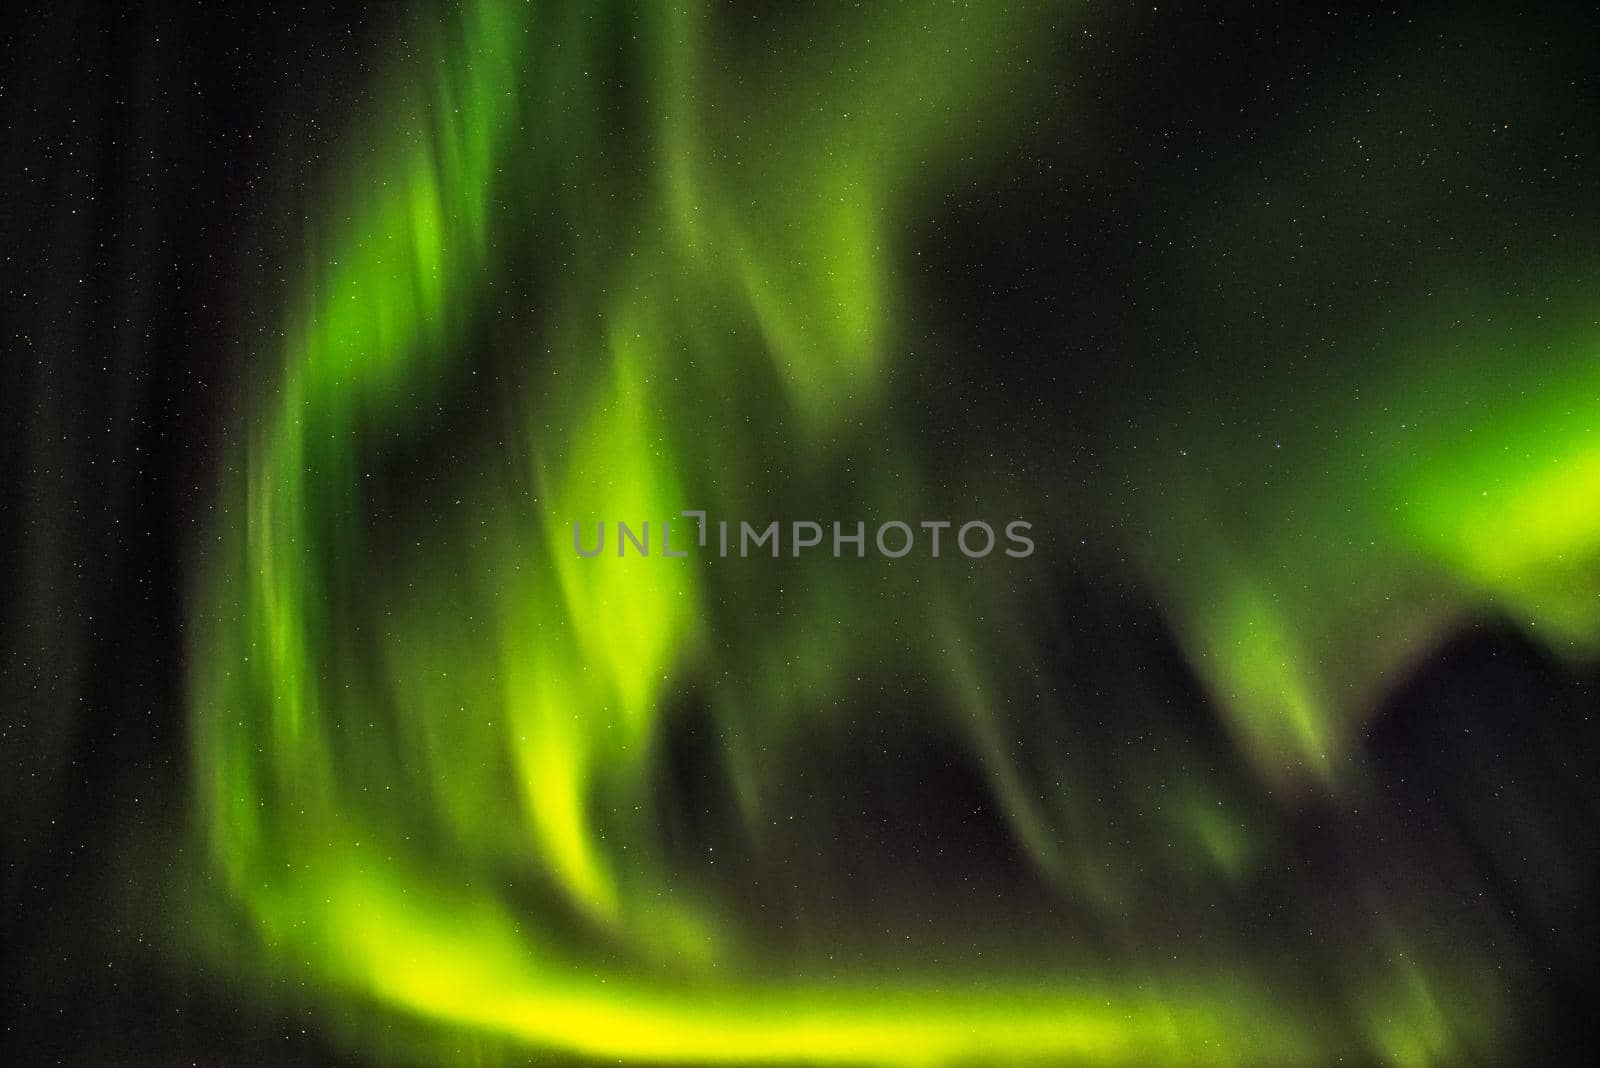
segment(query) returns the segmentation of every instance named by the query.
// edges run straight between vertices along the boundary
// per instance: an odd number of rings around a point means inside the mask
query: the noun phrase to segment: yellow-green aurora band
[[[1159,781],[1167,804],[1115,846],[1091,830],[1104,811],[1036,769],[1072,765],[1012,721],[1047,638],[1026,636],[1028,588],[1064,551],[978,570],[916,559],[849,568],[825,557],[742,571],[699,560],[580,559],[569,548],[574,519],[666,519],[689,507],[754,519],[937,514],[888,397],[921,332],[904,255],[905,230],[976,157],[1026,140],[1009,122],[1030,92],[1031,5],[870,5],[745,66],[701,5],[470,3],[448,15],[413,13],[405,39],[430,44],[394,62],[338,160],[263,374],[248,402],[194,606],[193,711],[199,814],[222,908],[200,914],[247,984],[308,984],[333,1031],[403,1059],[489,1061],[544,1050],[648,1062],[1231,1064],[1445,1064],[1495,1047],[1511,1007],[1510,982],[1472,941],[1414,928],[1410,907],[1373,894],[1335,965],[1259,947],[1233,925],[1178,954],[1129,930],[1140,883],[1174,877],[1211,909],[1269,863],[1274,825],[1221,774],[1143,753],[1124,774]],[[1320,414],[1343,431],[1291,441],[1298,469],[1266,492],[1192,483],[1177,456],[1129,460],[1152,492],[1118,535],[1153,585],[1250,768],[1285,807],[1310,794],[1359,799],[1361,716],[1401,666],[1474,606],[1495,604],[1575,656],[1596,638],[1600,382],[1592,320],[1560,318],[1569,302],[1545,320],[1537,375],[1502,337],[1380,339],[1406,361],[1347,408]],[[652,777],[664,724],[688,691],[711,704],[751,850],[758,850],[791,781],[784,753],[832,720],[862,676],[942,679],[906,701],[976,753],[1018,844],[1070,911],[1097,920],[1106,936],[1088,941],[1000,898],[985,921],[1042,943],[1034,957],[965,956],[971,917],[944,915],[902,956],[789,957],[733,904],[739,888],[671,865],[656,838]],[[1064,521],[1031,488],[988,477],[980,461],[970,476],[990,517]],[[383,458],[401,449],[426,473],[397,494]],[[465,389],[488,401],[466,418],[446,399]]]

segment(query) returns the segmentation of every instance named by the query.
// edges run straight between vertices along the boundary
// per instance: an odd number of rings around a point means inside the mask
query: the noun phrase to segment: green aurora
[[[1217,371],[1248,331],[1270,350],[1273,325],[1251,318],[1248,286],[1218,287],[1193,325],[1197,357],[1112,431],[1090,474],[1051,480],[1075,461],[1029,442],[1031,414],[988,430],[977,407],[944,458],[930,457],[918,390],[962,349],[929,299],[917,244],[951,191],[984,188],[1037,137],[1049,8],[1026,5],[875,5],[772,30],[768,54],[746,59],[711,6],[470,2],[457,11],[410,13],[396,50],[329,164],[280,290],[261,289],[256,361],[191,605],[190,687],[197,821],[208,859],[196,926],[242,987],[281,999],[288,978],[343,1043],[402,1061],[492,1063],[548,1054],[647,1063],[1455,1064],[1494,1058],[1516,1026],[1528,964],[1505,952],[1507,919],[1396,832],[1382,870],[1334,895],[1284,871],[1293,812],[1378,810],[1361,736],[1384,695],[1464,621],[1503,616],[1571,663],[1592,663],[1600,630],[1600,331],[1586,263],[1526,300],[1442,271],[1383,327],[1352,320],[1329,343],[1361,354],[1358,389],[1316,354],[1251,379],[1252,393],[1282,399],[1277,432],[1217,419],[1243,381]],[[850,816],[815,765],[872,717],[970,756],[1029,877],[1016,893],[953,882],[880,924],[829,890],[854,876],[807,845]],[[1028,560],[580,559],[569,550],[572,521],[666,519],[688,508],[748,518],[1032,517],[1041,553]],[[1221,726],[1216,738],[1180,717],[1135,654],[1060,653],[1056,577],[1106,557],[1150,592]],[[1256,246],[1259,292],[1313,287],[1270,200],[1240,194],[1189,247],[1196,274],[1226,241]],[[669,737],[694,724],[727,789],[706,841],[670,830]],[[1292,145],[1273,166],[1282,183],[1309,181]],[[1325,227],[1357,259],[1371,232]],[[798,866],[786,898],[773,875]]]

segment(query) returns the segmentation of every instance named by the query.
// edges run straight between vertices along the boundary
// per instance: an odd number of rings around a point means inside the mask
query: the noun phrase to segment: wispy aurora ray
[[[773,570],[753,578],[696,561],[578,560],[568,549],[574,517],[668,518],[691,506],[743,516],[928,512],[932,495],[892,403],[898,355],[920,328],[903,257],[907,232],[974,153],[1019,138],[1006,121],[1035,87],[1027,75],[1038,11],[931,4],[873,11],[781,49],[778,78],[737,77],[726,32],[700,7],[478,3],[449,16],[414,15],[424,54],[389,71],[336,169],[272,363],[247,408],[245,446],[221,493],[226,516],[198,595],[194,726],[203,828],[229,902],[251,923],[254,975],[301,978],[331,995],[330,1026],[374,1045],[389,1014],[418,1021],[416,1058],[468,1057],[458,1039],[645,1062],[1261,1064],[1440,1063],[1495,1047],[1512,982],[1477,948],[1495,920],[1452,905],[1421,926],[1415,904],[1369,891],[1334,961],[1259,946],[1235,917],[1183,951],[1136,930],[1146,886],[1183,885],[1197,909],[1238,917],[1238,888],[1269,865],[1277,829],[1269,799],[1358,792],[1360,714],[1414,647],[1487,600],[1578,645],[1593,642],[1598,525],[1560,486],[1595,483],[1595,373],[1587,353],[1487,423],[1432,425],[1429,439],[1344,460],[1240,534],[1206,521],[1227,496],[1139,460],[1167,521],[1165,537],[1128,539],[1254,772],[1275,794],[1200,760],[1144,755],[1123,773],[1168,801],[1156,815],[1076,786],[1073,707],[1059,736],[1037,734],[1019,708],[1041,703],[1049,633],[1017,641],[1050,559],[998,592],[982,576],[909,560],[889,574],[800,561],[780,576],[791,600],[773,609]],[[796,955],[741,904],[738,880],[688,866],[661,840],[656,783],[664,736],[686,701],[709,705],[749,851],[758,852],[803,788],[786,755],[835,724],[861,679],[907,680],[908,704],[973,751],[1018,847],[1065,909],[1098,925],[1096,939],[1034,907],[997,900],[995,926],[1025,929],[1050,951],[1013,961],[972,953],[968,917],[940,914],[907,958],[847,946]],[[1393,416],[1391,396],[1333,414],[1351,427]],[[1422,562],[1429,582],[1394,606],[1385,583]],[[389,465],[394,454],[429,458],[402,482]],[[1157,752],[1192,742],[1159,723]],[[1355,557],[1375,589],[1339,581]],[[897,628],[878,626],[872,607],[902,612]]]

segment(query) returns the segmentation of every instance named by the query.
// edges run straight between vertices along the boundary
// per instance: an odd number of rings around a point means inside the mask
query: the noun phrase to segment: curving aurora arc
[[[217,900],[210,940],[262,996],[307,983],[329,1031],[408,1059],[477,1062],[546,1052],[641,1062],[1234,1064],[1438,1063],[1496,1047],[1512,998],[1482,943],[1410,927],[1410,909],[1379,901],[1333,967],[1257,946],[1233,923],[1183,950],[1135,934],[1139,873],[1164,872],[1225,913],[1233,894],[1273,860],[1273,811],[1312,796],[1359,798],[1361,715],[1410,659],[1483,604],[1523,621],[1565,655],[1593,655],[1600,510],[1569,502],[1600,499],[1600,370],[1580,315],[1545,327],[1560,359],[1516,403],[1430,422],[1401,448],[1302,445],[1306,471],[1242,536],[1207,519],[1222,504],[1172,462],[1147,464],[1149,531],[1126,539],[1218,710],[1250,786],[1201,761],[1159,768],[1168,804],[1115,847],[1086,829],[1101,812],[1039,767],[1071,767],[1064,743],[1024,732],[1013,719],[1039,641],[995,638],[1027,631],[1026,581],[995,590],[934,560],[903,560],[889,574],[800,560],[785,577],[794,597],[773,617],[767,583],[706,560],[578,559],[568,548],[574,518],[675,516],[693,506],[732,515],[935,514],[891,398],[920,331],[905,235],[977,155],[1017,141],[1007,121],[1029,94],[1030,7],[933,5],[867,12],[795,52],[781,79],[734,78],[711,14],[702,5],[546,5],[474,0],[450,15],[412,14],[405,38],[428,43],[395,62],[341,147],[306,246],[286,256],[298,284],[262,310],[273,339],[244,403],[192,607],[196,813]],[[907,680],[914,714],[973,753],[1012,837],[1062,911],[1100,923],[1100,938],[1036,904],[992,899],[987,924],[1024,931],[1034,954],[970,953],[972,917],[934,912],[914,947],[882,955],[815,936],[804,953],[740,904],[739,867],[686,866],[660,838],[656,793],[663,735],[687,702],[709,708],[740,834],[752,854],[796,810],[801,772],[786,755],[837,724],[862,676]],[[1399,379],[1330,417],[1357,434],[1421,394]],[[1491,392],[1504,369],[1487,355],[1445,389]],[[838,462],[870,444],[886,466],[841,485]],[[1011,565],[1034,578],[1061,561],[1042,537],[1039,558]],[[899,609],[901,626],[876,626],[861,599]],[[397,480],[395,455],[423,474]]]

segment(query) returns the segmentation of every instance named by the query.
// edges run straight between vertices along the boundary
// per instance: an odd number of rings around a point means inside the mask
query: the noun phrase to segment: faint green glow
[[[1466,580],[1525,619],[1544,628],[1551,641],[1579,645],[1592,654],[1600,637],[1600,598],[1595,578],[1600,560],[1600,343],[1597,336],[1580,339],[1576,366],[1540,375],[1536,389],[1496,410],[1494,418],[1477,425],[1455,428],[1425,454],[1425,471],[1414,464],[1404,468],[1410,482],[1402,513],[1408,529],[1423,547]]]

